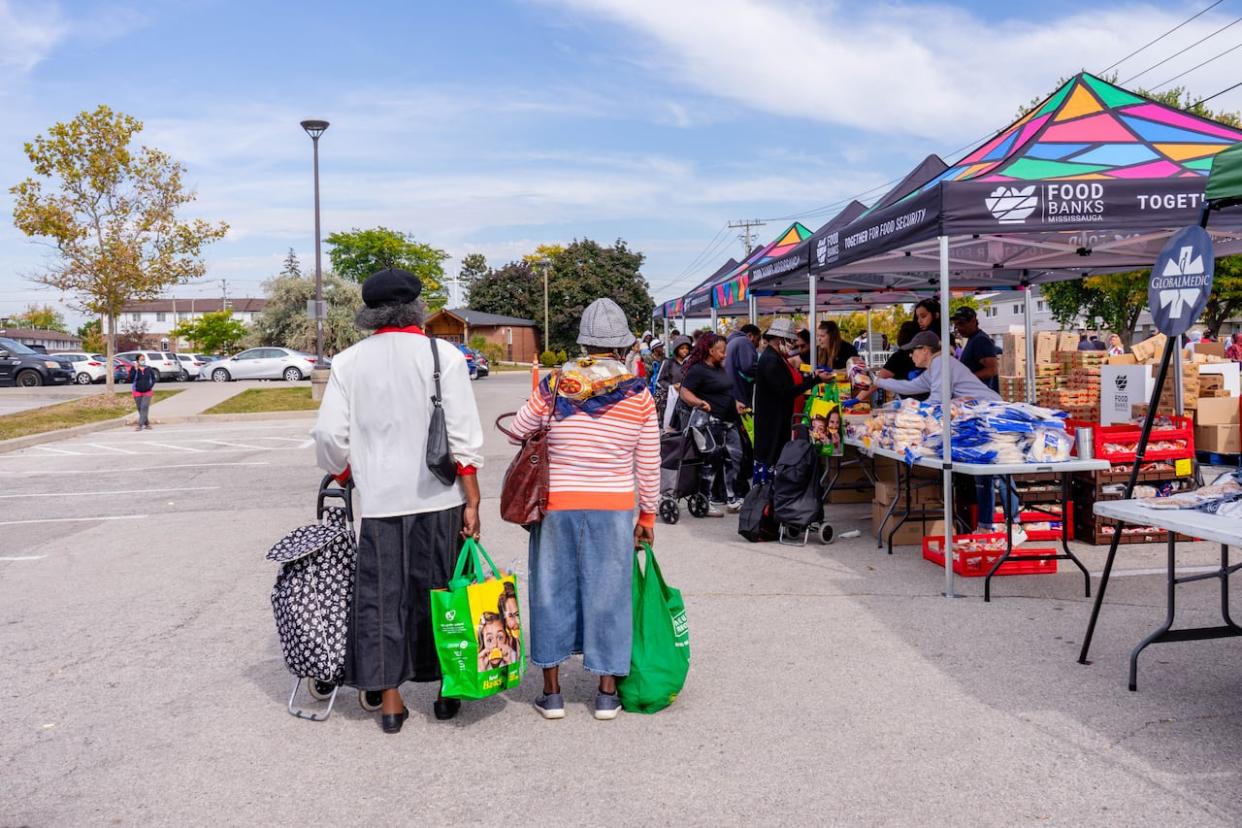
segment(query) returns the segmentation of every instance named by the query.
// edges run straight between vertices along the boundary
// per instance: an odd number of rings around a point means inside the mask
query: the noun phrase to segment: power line
[[[1242,47],[1242,43],[1240,43],[1198,64],[1151,88],[1153,91],[1159,89],[1204,66]]]
[[[1116,62],[1102,70],[1097,74],[1101,75],[1115,68],[1127,60],[1143,51],[1217,6],[1224,0],[1216,0],[1205,8],[1180,23],[1155,39],[1140,47]]]
[[[752,244],[752,239],[754,236],[751,231],[751,227],[757,227],[765,225],[765,220],[757,219],[729,221],[727,225],[729,229],[742,229],[743,233],[739,234],[738,237],[743,243],[746,257],[750,255],[754,248]]]
[[[1204,103],[1241,86],[1242,86],[1242,82],[1238,82],[1208,97],[1200,99],[1196,102],[1196,105]]]
[[[1192,49],[1223,31],[1242,21],[1242,17],[1238,17],[1216,30],[1206,36],[1160,61],[1121,82],[1123,84],[1127,84],[1150,71],[1162,65],[1184,53]]]

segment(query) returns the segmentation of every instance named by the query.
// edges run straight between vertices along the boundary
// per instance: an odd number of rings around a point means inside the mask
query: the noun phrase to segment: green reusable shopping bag
[[[443,676],[443,697],[464,699],[482,699],[518,685],[525,667],[525,653],[522,641],[516,579],[513,574],[502,574],[485,550],[471,537],[464,543],[447,589],[431,590],[430,595],[434,641]],[[480,555],[490,568],[490,575],[482,569]]]
[[[655,713],[670,705],[681,691],[687,676],[690,660],[689,633],[683,600],[680,591],[666,585],[650,544],[643,543],[646,559],[645,573],[640,566],[638,550],[635,554],[632,591],[633,609],[633,638],[630,673],[618,681],[618,691],[624,709],[632,712]]]

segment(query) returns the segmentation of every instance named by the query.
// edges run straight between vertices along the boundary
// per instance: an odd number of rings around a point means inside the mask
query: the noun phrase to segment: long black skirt
[[[431,627],[429,590],[447,587],[460,550],[463,506],[440,511],[386,518],[363,518],[361,522],[352,622],[346,644],[345,683],[362,690],[392,689],[407,681],[438,681],[441,675]]]

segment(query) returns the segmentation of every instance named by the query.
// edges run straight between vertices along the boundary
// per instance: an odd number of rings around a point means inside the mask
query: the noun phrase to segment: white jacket
[[[426,464],[426,445],[434,391],[431,343],[425,335],[402,332],[388,332],[370,336],[335,356],[313,434],[319,467],[337,475],[349,465],[359,493],[362,517],[386,517],[437,511],[461,505],[465,500],[459,483],[445,487],[431,474]],[[464,355],[451,342],[437,341],[443,403],[451,453],[458,465],[482,468],[483,433]]]

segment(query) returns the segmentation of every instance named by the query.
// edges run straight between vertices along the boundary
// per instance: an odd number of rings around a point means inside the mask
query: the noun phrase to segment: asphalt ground
[[[626,713],[610,723],[590,718],[593,683],[575,663],[564,672],[567,719],[546,723],[530,706],[541,685],[534,669],[516,691],[467,705],[452,723],[431,718],[432,686],[404,687],[412,715],[401,734],[387,737],[345,692],[324,724],[295,720],[284,711],[292,680],[281,660],[268,598],[275,571],[263,554],[286,531],[311,521],[317,472],[303,420],[167,426],[145,433],[111,430],[0,457],[0,825],[555,824],[1238,825],[1242,818],[1237,790],[1242,766],[1242,640],[1155,645],[1142,656],[1139,693],[1125,690],[1128,651],[1164,618],[1163,547],[1124,547],[1087,667],[1075,663],[1090,608],[1077,573],[997,579],[993,603],[983,603],[979,580],[958,581],[967,598],[942,598],[943,573],[909,546],[888,557],[867,537],[869,506],[829,506],[836,531],[862,527],[860,539],[797,547],[741,542],[732,519],[701,519],[657,528],[657,549],[665,576],[686,595],[694,661],[685,691],[672,707],[652,717]],[[497,414],[517,407],[530,387],[524,375],[497,375],[474,384],[488,434],[482,540],[498,562],[525,577],[526,534],[498,520],[495,499],[511,450],[490,427]],[[1219,587],[1210,580],[1179,591],[1179,624],[1218,623]],[[1180,559],[1188,566],[1210,564],[1219,552],[1207,544],[1187,544]],[[1106,550],[1074,545],[1096,571]]]

